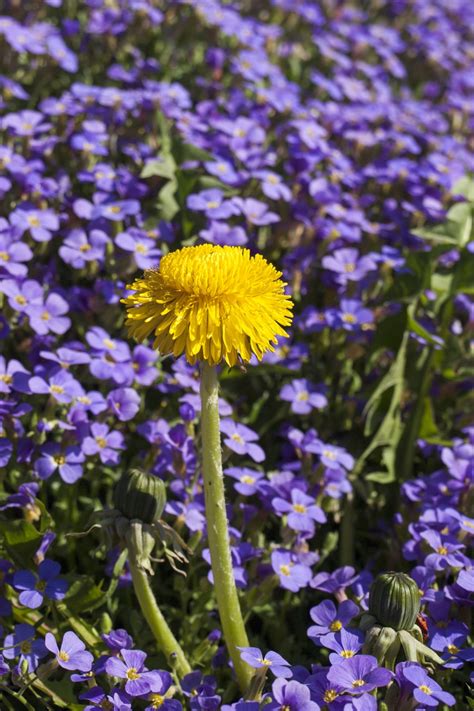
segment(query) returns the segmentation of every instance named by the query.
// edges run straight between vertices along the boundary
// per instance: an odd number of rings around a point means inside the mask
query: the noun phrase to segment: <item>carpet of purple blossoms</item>
[[[222,372],[222,429],[235,573],[253,647],[242,652],[251,667],[268,666],[265,709],[359,711],[381,708],[388,683],[400,685],[406,708],[474,708],[469,692],[469,618],[474,575],[470,557],[474,429],[469,423],[469,349],[473,320],[472,184],[467,177],[474,167],[474,5],[466,0],[109,0],[3,0],[0,21],[0,490],[0,709],[229,709],[257,711],[259,703],[239,701],[221,636],[210,577],[197,439],[199,412],[197,369],[127,340],[120,300],[129,281],[168,251],[198,242],[243,246],[259,251],[282,269],[296,304],[292,335],[260,364]],[[87,528],[92,511],[110,506],[114,481],[131,466],[142,466],[167,482],[166,519],[194,550],[184,579],[163,562],[156,569],[153,585],[163,611],[196,671],[180,680],[159,654],[135,602],[128,573],[94,531],[86,539],[67,536]],[[430,646],[447,662],[434,672],[414,663],[399,663],[394,675],[363,652],[358,624],[374,574],[390,569],[409,572],[420,587]]]

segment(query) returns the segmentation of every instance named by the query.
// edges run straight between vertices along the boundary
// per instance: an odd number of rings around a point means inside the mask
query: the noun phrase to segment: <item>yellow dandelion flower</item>
[[[145,271],[144,275],[127,287],[135,292],[123,300],[127,308],[127,326],[130,335],[140,341],[153,334],[155,339],[153,346],[163,354],[172,354],[176,357],[184,353],[191,364],[201,359],[212,366],[224,361],[230,366],[235,365],[239,359],[248,363],[253,353],[260,360],[266,351],[273,350],[279,336],[288,336],[284,329],[292,320],[292,301],[284,292],[285,283],[281,279],[281,274],[259,254],[252,256],[249,250],[238,247],[206,245],[179,249],[163,257],[158,268]]]

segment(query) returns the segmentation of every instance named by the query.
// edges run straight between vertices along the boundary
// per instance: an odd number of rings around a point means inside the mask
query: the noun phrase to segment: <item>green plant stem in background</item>
[[[247,691],[253,675],[252,669],[240,658],[239,646],[244,647],[249,645],[241,610],[232,567],[225,499],[220,436],[218,401],[218,384],[216,368],[203,363],[201,373],[201,403],[202,455],[208,540],[211,558],[211,563],[214,580],[214,588],[224,637],[237,677],[242,693]]]
[[[144,617],[158,644],[160,649],[164,654],[171,665],[175,668],[177,673],[180,678],[191,672],[191,668],[182,649],[168,625],[158,606],[150,585],[148,575],[136,566],[129,556],[129,565],[134,589]]]

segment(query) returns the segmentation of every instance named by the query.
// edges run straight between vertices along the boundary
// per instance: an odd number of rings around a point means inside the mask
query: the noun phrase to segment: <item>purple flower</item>
[[[48,379],[38,376],[34,376],[29,379],[29,387],[33,393],[44,394],[50,395],[58,402],[62,404],[70,403],[75,397],[81,394],[81,387],[71,374],[64,370],[60,370],[52,375]]]
[[[423,668],[417,665],[410,665],[403,668],[401,673],[404,678],[411,686],[414,699],[420,704],[427,706],[437,706],[440,702],[449,706],[455,705],[456,699],[450,693],[444,692],[438,683],[431,679]]]
[[[323,257],[322,264],[324,268],[337,273],[337,282],[342,285],[346,284],[350,281],[360,281],[368,273],[377,268],[376,262],[368,256],[359,257],[359,252],[355,249],[344,249],[335,250],[332,255]]]
[[[422,531],[421,536],[434,552],[426,556],[425,561],[425,565],[429,568],[439,571],[451,566],[454,568],[463,566],[465,562],[464,556],[457,552],[464,548],[464,545],[455,543],[447,539],[443,540],[441,536],[438,532],[432,530]]]
[[[63,599],[67,591],[68,587],[67,581],[63,578],[58,577],[61,569],[60,564],[46,558],[38,567],[38,577],[28,570],[18,571],[14,574],[12,583],[15,590],[20,591],[19,602],[26,607],[33,609],[40,607],[43,602],[45,597],[52,600],[59,600]]]
[[[243,424],[237,423],[230,419],[223,419],[221,422],[221,431],[225,434],[224,443],[233,451],[240,455],[247,454],[256,462],[262,462],[265,458],[265,454],[261,447],[255,444],[255,441],[258,440],[258,435],[252,430]]]
[[[199,232],[199,236],[204,240],[217,245],[240,246],[247,244],[248,238],[243,228],[239,226],[230,226],[225,223],[216,221],[211,221],[208,228]]]
[[[261,180],[261,187],[264,194],[271,199],[276,200],[282,200],[286,202],[290,202],[292,196],[290,188],[286,185],[284,183],[281,176],[271,171],[256,171],[253,176]]]
[[[130,696],[142,696],[151,692],[156,680],[157,672],[149,672],[144,664],[147,655],[144,651],[137,650],[121,649],[122,660],[117,657],[110,657],[105,664],[105,671],[111,676],[126,679],[125,690]]]
[[[78,229],[74,229],[69,234],[59,249],[59,254],[62,260],[76,269],[82,269],[88,262],[97,261],[103,261],[106,247],[110,240],[104,231],[95,229],[91,230],[88,236],[84,230]]]
[[[354,657],[358,653],[362,647],[364,642],[364,636],[360,631],[356,630],[352,633],[344,629],[337,633],[332,633],[322,636],[319,641],[322,646],[330,649],[336,652],[329,655],[330,664],[336,664],[346,659]]]
[[[128,634],[126,630],[122,629],[115,630],[111,630],[110,633],[101,635],[105,643],[112,651],[117,652],[123,649],[131,649],[134,645],[132,637]]]
[[[354,617],[359,613],[359,609],[357,605],[350,600],[346,600],[340,603],[338,607],[330,600],[325,600],[310,610],[311,618],[316,624],[308,628],[308,637],[315,638],[332,633],[338,632],[346,628]]]
[[[308,566],[295,562],[294,556],[288,551],[273,551],[271,557],[271,564],[274,571],[279,577],[281,586],[296,593],[298,590],[307,586],[312,576],[311,570]]]
[[[116,416],[121,421],[127,421],[133,418],[140,408],[140,396],[133,388],[119,388],[109,392],[107,399],[107,403],[108,407]]]
[[[325,523],[327,519],[323,511],[315,502],[314,498],[307,495],[298,489],[291,490],[291,503],[279,497],[273,498],[272,503],[274,510],[281,514],[287,514],[287,522],[289,527],[296,531],[304,531],[314,533],[314,522]]]
[[[386,669],[378,667],[377,661],[375,657],[368,655],[357,655],[355,657],[343,660],[329,669],[327,676],[328,681],[341,691],[353,693],[360,693],[369,692],[378,687],[387,686],[393,677],[393,673]]]
[[[78,670],[84,672],[90,671],[92,667],[93,655],[87,651],[85,645],[74,632],[69,631],[64,634],[60,649],[52,632],[45,635],[45,644],[48,650],[56,656],[57,663],[63,668],[70,671]]]
[[[21,236],[25,231],[29,230],[33,239],[38,242],[46,242],[52,239],[52,232],[59,230],[59,218],[51,209],[39,210],[32,209],[28,210],[17,209],[10,215],[10,220],[12,225],[19,230]]]
[[[65,482],[71,484],[78,480],[83,474],[82,464],[86,459],[78,446],[70,446],[62,450],[59,444],[51,443],[46,443],[41,450],[41,455],[36,461],[34,467],[36,473],[42,479],[48,479],[58,468],[61,479]]]
[[[155,241],[149,238],[141,231],[134,232],[133,227],[130,231],[119,233],[115,239],[115,244],[125,251],[133,253],[136,264],[141,269],[145,270],[157,266],[162,252],[156,246]]]
[[[354,460],[352,456],[346,452],[343,448],[336,446],[327,444],[317,439],[315,439],[307,445],[306,450],[309,452],[319,455],[321,463],[330,469],[338,469],[341,467],[349,471],[354,467]]]
[[[305,379],[294,379],[291,383],[284,385],[280,392],[279,397],[283,400],[291,402],[291,411],[297,414],[309,414],[312,409],[320,409],[327,406],[327,398],[322,394],[316,392],[313,384]]]
[[[110,431],[109,427],[102,423],[92,423],[90,430],[90,435],[85,437],[82,446],[82,450],[86,455],[90,456],[98,454],[102,463],[111,465],[118,463],[120,456],[118,450],[123,449],[124,445],[123,435],[119,432],[114,430]]]
[[[187,199],[187,207],[192,210],[200,211],[204,211],[207,217],[218,220],[228,218],[239,213],[239,210],[232,200],[224,200],[224,195],[222,191],[216,188],[205,190],[197,194],[190,195]]]
[[[311,693],[309,687],[294,680],[286,681],[280,678],[274,681],[272,687],[272,695],[274,700],[266,707],[269,711],[319,711],[320,707],[317,703],[311,700]]]
[[[40,335],[45,335],[50,332],[62,335],[70,328],[71,320],[63,315],[69,311],[69,305],[60,295],[53,293],[48,295],[45,302],[40,306],[33,307],[29,310],[30,326]]]
[[[336,595],[341,592],[355,581],[357,577],[354,568],[350,566],[346,566],[337,569],[331,573],[325,572],[321,572],[316,574],[311,582],[311,587],[325,592],[332,593]]]
[[[33,280],[26,280],[20,284],[11,279],[5,279],[0,284],[0,291],[5,294],[8,298],[9,305],[15,310],[21,312],[28,312],[32,307],[39,306],[43,303],[43,290],[39,283]]]
[[[259,490],[259,482],[265,475],[261,472],[243,467],[244,468],[234,467],[226,468],[224,472],[228,477],[229,476],[237,480],[237,482],[234,486],[237,492],[245,496],[249,496],[255,493]]]
[[[279,217],[275,212],[268,211],[268,206],[264,203],[252,198],[246,198],[244,199],[236,197],[238,198],[233,198],[232,203],[237,210],[243,214],[250,223],[259,226],[271,224],[280,221]]]
[[[241,653],[240,655],[243,661],[253,668],[257,669],[264,668],[269,668],[275,677],[279,677],[288,678],[292,676],[292,672],[289,668],[289,663],[282,657],[278,653],[271,651],[264,656],[259,648],[251,647],[238,647]]]
[[[15,373],[29,373],[20,362],[14,359],[10,360],[7,364],[3,356],[0,356],[0,393],[8,393],[11,391],[14,380]]]
[[[124,220],[126,216],[137,215],[140,211],[140,203],[136,200],[117,201],[95,205],[92,209],[91,218],[93,219],[104,218],[116,222]]]
[[[14,659],[19,656],[19,660],[20,666],[24,660],[27,662],[29,672],[33,672],[38,666],[39,660],[47,654],[47,649],[42,639],[35,639],[36,631],[33,626],[25,623],[22,623],[15,626],[13,633],[6,635],[3,644],[3,654],[6,659]]]
[[[23,263],[32,259],[33,254],[30,248],[25,244],[20,241],[12,241],[4,234],[0,234],[0,268],[9,274],[16,277],[24,277],[27,273],[27,268]]]

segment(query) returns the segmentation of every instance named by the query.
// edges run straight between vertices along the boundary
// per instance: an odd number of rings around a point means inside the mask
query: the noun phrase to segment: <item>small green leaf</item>
[[[22,565],[31,565],[33,561],[33,557],[37,550],[42,539],[42,534],[37,530],[33,524],[23,520],[2,520],[0,523],[0,538],[3,538],[4,544],[7,551],[14,559]]]

